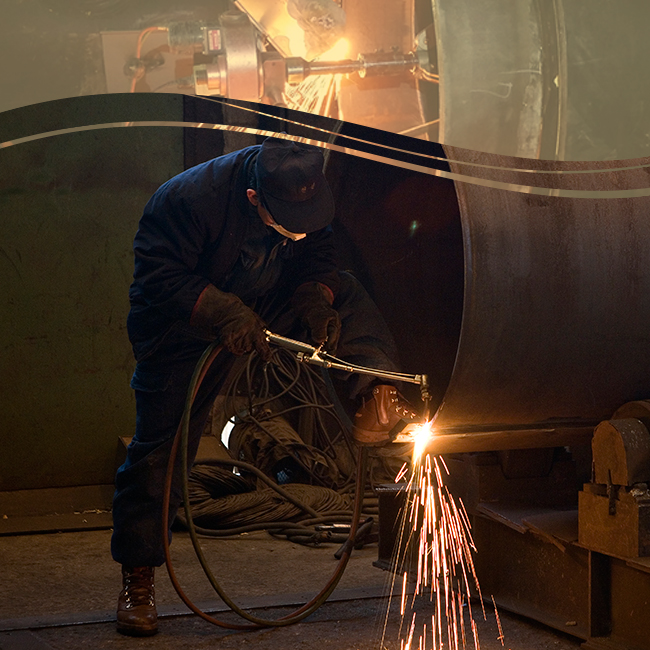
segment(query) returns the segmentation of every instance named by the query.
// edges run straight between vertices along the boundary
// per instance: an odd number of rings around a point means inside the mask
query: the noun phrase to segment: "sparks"
[[[406,504],[401,525],[405,541],[400,542],[396,566],[403,566],[408,546],[414,545],[416,551],[412,577],[415,582],[413,599],[410,603],[412,615],[406,638],[401,640],[402,650],[443,650],[463,650],[472,644],[475,650],[480,650],[477,625],[470,606],[471,594],[476,594],[482,607],[483,619],[487,617],[472,555],[477,550],[472,537],[470,520],[462,500],[456,501],[445,485],[444,480],[449,471],[442,458],[425,453],[428,443],[435,434],[430,421],[426,422],[413,433],[414,447],[411,465],[405,463],[397,474],[396,481],[406,480]],[[424,624],[419,639],[415,640],[415,613],[412,609],[416,598],[426,594],[435,607],[428,624]],[[405,596],[407,576],[405,571],[402,575],[402,594],[400,609],[402,619],[409,614]],[[499,631],[499,639],[503,645],[503,633],[495,604],[495,614]]]
[[[334,75],[318,75],[309,77],[299,84],[295,86],[285,85],[285,96],[287,105],[291,108],[305,112],[318,115],[328,116],[333,102],[334,97],[337,91],[338,83]]]
[[[412,434],[414,442],[413,454],[412,457],[414,466],[420,463],[428,442],[433,437],[434,433],[431,421],[428,421],[423,424],[418,426]]]
[[[327,74],[311,76],[295,86],[286,85],[284,93],[287,105],[291,108],[312,114],[328,116],[330,112],[339,88],[341,75]],[[347,39],[342,38],[331,48],[315,60],[341,60],[347,57],[351,46]]]
[[[501,643],[502,646],[505,646],[504,641],[504,636],[498,612],[496,603],[493,594],[492,597],[492,601],[494,608],[499,634],[497,638]]]

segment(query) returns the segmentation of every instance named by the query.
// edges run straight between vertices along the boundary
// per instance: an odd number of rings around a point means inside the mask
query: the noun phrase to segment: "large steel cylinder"
[[[646,167],[614,169],[615,164],[600,164],[601,171],[586,163],[555,163],[552,174],[550,165],[448,148],[450,158],[496,167],[491,170],[452,163],[453,171],[520,186],[517,190],[456,181],[463,235],[465,278],[462,324],[454,369],[435,421],[441,428],[461,424],[530,424],[558,418],[574,420],[607,418],[625,402],[650,396],[650,247],[650,197],[632,195],[649,185]],[[539,195],[521,186],[552,187],[550,194],[571,194],[563,196]],[[617,191],[620,198],[607,196],[606,191]]]
[[[438,429],[478,430],[538,426],[551,429],[563,422],[593,426],[628,401],[650,397],[650,197],[642,195],[648,186],[648,173],[641,163],[545,163],[445,147],[454,181],[385,165],[364,169],[369,163],[349,163],[348,176],[338,182],[342,213],[340,226],[351,250],[344,259],[371,291],[395,333],[405,371],[429,373],[440,405],[435,418]]]

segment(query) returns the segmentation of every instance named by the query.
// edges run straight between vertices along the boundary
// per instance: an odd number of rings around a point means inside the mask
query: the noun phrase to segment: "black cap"
[[[324,157],[319,147],[276,138],[267,138],[262,144],[256,163],[256,171],[258,187],[264,205],[277,223],[290,232],[297,233],[307,233],[316,231],[330,224],[334,216],[334,200],[323,171]]]

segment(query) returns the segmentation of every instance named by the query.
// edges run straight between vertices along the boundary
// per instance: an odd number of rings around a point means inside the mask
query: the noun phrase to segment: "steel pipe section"
[[[618,160],[650,155],[650,141],[647,136],[647,125],[650,118],[650,85],[638,81],[646,77],[646,62],[650,54],[647,26],[650,19],[650,3],[642,0],[614,3],[609,0],[593,0],[589,3],[558,0],[431,0],[435,25],[436,54],[440,81],[439,115],[426,114],[425,119],[440,118],[439,141],[450,145],[499,154],[553,160]]]
[[[549,126],[549,113],[556,112],[558,87],[551,82],[558,74],[556,45],[552,38],[556,33],[544,29],[544,21],[537,0],[491,0],[479,3],[469,0],[437,0],[433,5],[437,43],[437,57],[440,79],[440,141],[460,147],[537,159],[540,153],[544,120]],[[552,1],[545,9],[551,15],[551,22],[555,22],[555,12]]]
[[[483,170],[484,177],[508,183],[532,183],[558,188],[551,194],[569,190],[585,192],[578,197],[536,194],[459,181],[455,182],[463,234],[465,276],[462,323],[454,367],[434,424],[440,429],[462,426],[528,425],[565,420],[580,422],[607,419],[625,402],[650,397],[650,196],[602,197],[602,189],[648,188],[647,168],[606,169],[615,165],[600,163],[601,170],[593,170],[595,163],[562,163],[558,174],[541,173],[551,165],[446,147],[450,158],[498,167],[494,170]],[[539,172],[507,171],[515,164],[521,167],[536,165]],[[468,166],[454,163],[451,171],[467,174]]]

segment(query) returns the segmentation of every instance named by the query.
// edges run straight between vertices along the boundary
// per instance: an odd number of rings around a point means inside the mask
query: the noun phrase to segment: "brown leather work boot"
[[[381,445],[389,442],[408,424],[422,423],[423,420],[406,400],[400,395],[395,387],[390,385],[376,385],[372,391],[372,397],[364,401],[363,406],[356,412],[352,434],[354,439],[358,444],[367,445]]]
[[[118,598],[117,619],[117,631],[128,636],[153,636],[158,631],[157,622],[157,613],[155,605],[154,580],[154,567],[130,567],[122,566],[123,588]]]

